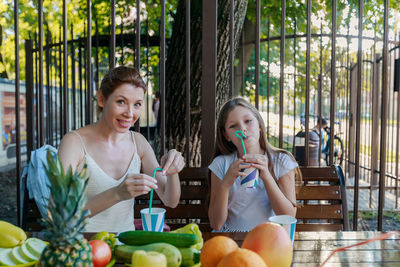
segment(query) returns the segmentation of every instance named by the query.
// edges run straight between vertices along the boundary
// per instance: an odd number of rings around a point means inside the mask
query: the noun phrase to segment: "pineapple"
[[[85,177],[86,171],[86,165],[80,174],[76,170],[73,174],[70,166],[66,174],[57,155],[55,160],[49,150],[47,156],[48,165],[45,169],[51,185],[51,195],[48,207],[48,216],[43,220],[43,224],[46,228],[46,234],[50,244],[43,250],[40,259],[40,266],[93,266],[93,258],[90,244],[88,242],[81,233],[84,229],[89,214],[89,210],[83,210],[87,200],[85,192],[88,181]]]

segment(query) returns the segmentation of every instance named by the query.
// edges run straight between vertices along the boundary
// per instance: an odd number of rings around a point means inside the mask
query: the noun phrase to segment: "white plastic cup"
[[[242,187],[249,188],[256,188],[258,183],[259,175],[259,170],[256,168],[250,167],[252,168],[245,168],[240,171],[247,173],[246,174],[246,175],[240,177],[240,183]]]
[[[289,215],[279,215],[275,216],[271,216],[269,219],[270,222],[276,223],[280,225],[285,228],[289,235],[293,246],[294,242],[295,229],[296,227],[297,219]]]
[[[142,224],[143,228],[144,231],[148,231],[163,232],[164,221],[165,215],[166,210],[162,208],[153,208],[151,209],[151,213],[149,213],[149,208],[145,208],[140,211],[142,220]]]

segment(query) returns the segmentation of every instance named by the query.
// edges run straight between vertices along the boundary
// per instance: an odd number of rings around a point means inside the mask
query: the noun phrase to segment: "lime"
[[[11,255],[13,260],[19,263],[24,264],[30,262],[30,260],[23,254],[20,246],[19,246],[12,248],[12,255]]]
[[[26,246],[31,253],[38,259],[40,256],[43,250],[46,246],[46,244],[44,241],[37,238],[29,238],[26,242]]]
[[[38,260],[38,256],[37,258],[34,254],[33,255],[27,247],[26,242],[20,246],[23,254],[31,261],[35,261]]]
[[[3,265],[10,266],[18,264],[17,262],[13,261],[11,257],[12,255],[12,249],[10,248],[8,249],[2,250],[0,253],[0,265]]]

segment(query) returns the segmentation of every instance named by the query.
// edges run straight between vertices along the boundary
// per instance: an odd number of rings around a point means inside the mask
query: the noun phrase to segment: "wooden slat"
[[[316,186],[312,185],[314,186],[303,186],[300,190],[296,196],[297,200],[341,200],[340,187],[339,185],[333,186]]]
[[[328,167],[300,167],[303,176],[303,180],[313,180],[317,178],[319,180],[338,180],[338,177],[337,172],[335,166],[330,166]]]
[[[183,200],[195,199],[204,200],[208,193],[208,188],[204,186],[185,186],[181,187],[181,195],[180,199]],[[149,194],[145,194],[147,195],[142,195],[135,198],[135,200],[149,200]],[[153,197],[153,199],[157,199],[158,200],[160,199],[158,195],[154,192]]]
[[[305,205],[297,209],[296,218],[301,219],[342,219],[343,217],[342,210],[342,206],[340,205]]]
[[[153,205],[153,207],[158,207],[166,209],[165,219],[166,218],[174,218],[178,219],[189,218],[191,219],[200,218],[208,219],[207,208],[208,207],[204,204],[197,205],[189,204],[183,204],[179,205],[175,208],[170,208],[166,207],[163,205]],[[136,204],[135,207],[135,218],[140,218],[140,210],[149,207],[147,204]]]
[[[206,181],[208,176],[208,168],[184,168],[179,174],[181,181],[184,180],[202,180]]]
[[[343,224],[317,224],[312,223],[308,224],[297,224],[296,227],[296,231],[342,231],[343,229]]]
[[[343,179],[339,177],[340,169],[337,171],[338,166],[331,166],[327,167],[301,167],[300,169],[302,173],[304,184],[300,189],[295,198],[299,200],[299,204],[303,203],[304,205],[298,207],[296,217],[299,221],[296,227],[297,231],[312,231],[316,230],[316,227],[321,227],[322,230],[327,229],[332,229],[332,231],[343,230],[348,230],[348,220],[345,187],[342,185]],[[321,224],[321,220],[327,220],[328,224]],[[327,226],[331,224],[334,226]],[[313,220],[311,222],[307,220]]]

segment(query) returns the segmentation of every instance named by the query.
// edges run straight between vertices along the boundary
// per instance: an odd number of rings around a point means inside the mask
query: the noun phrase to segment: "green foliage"
[[[3,36],[0,49],[3,62],[0,62],[0,73],[6,72],[9,79],[15,78],[15,48],[13,0],[0,1],[0,24]],[[19,37],[21,50],[19,51],[20,75],[21,80],[25,80],[25,57],[24,40],[37,38],[38,30],[38,6],[37,1],[25,0],[19,0]],[[67,34],[68,40],[86,37],[87,9],[87,0],[71,0],[67,2],[67,21],[68,29]],[[43,1],[43,40],[45,45],[46,40],[45,36],[49,33],[49,37],[56,42],[62,40],[62,1]],[[142,35],[149,30],[149,35],[154,36],[159,35],[159,27],[161,15],[161,7],[158,1],[152,0],[150,1],[142,1],[141,6],[141,23]],[[120,25],[124,24],[124,33],[134,33],[135,28],[136,8],[136,0],[116,0],[116,34],[121,34],[121,29]],[[92,33],[94,36],[97,30],[99,35],[109,34],[110,30],[110,14],[111,10],[109,1],[92,0]],[[172,34],[172,25],[178,0],[166,1],[166,34],[167,38]],[[149,52],[149,65],[156,71],[159,61],[158,55],[159,49],[152,48]],[[100,66],[108,66],[108,47],[98,49]],[[119,60],[126,64],[134,65],[134,57],[133,50],[129,50],[124,51],[124,57]],[[146,64],[144,55],[146,53],[142,47],[142,64]],[[71,33],[71,28],[73,28],[73,36]],[[97,51],[92,51],[93,56]]]
[[[10,79],[14,78],[15,69],[13,6],[14,0],[5,0],[0,2],[0,23],[3,36],[0,49],[3,62],[0,62],[0,73],[5,71]],[[19,54],[20,58],[21,80],[25,80],[25,52],[23,44],[24,40],[34,38],[38,31],[38,7],[37,1],[25,0],[19,0],[19,31],[20,49]],[[305,34],[307,22],[307,0],[292,0],[286,2],[285,34]],[[85,37],[87,16],[86,6],[87,0],[70,0],[67,5],[68,35],[69,40]],[[281,0],[261,0],[261,38],[267,38],[267,30],[268,20],[271,24],[269,36],[279,36],[281,23]],[[52,39],[59,40],[62,36],[61,28],[62,24],[62,1],[43,1],[44,16],[44,32],[49,32]],[[146,32],[148,27],[149,35],[154,36],[159,35],[159,29],[161,9],[159,1],[155,0],[150,0],[141,2],[141,25],[142,33]],[[92,33],[108,34],[110,30],[110,1],[92,0]],[[383,0],[364,0],[364,29],[375,29],[378,37],[382,34],[383,24]],[[116,11],[117,21],[124,24],[124,33],[132,33],[135,27],[136,7],[136,0],[118,0],[116,4]],[[358,15],[358,0],[337,0],[337,21],[338,29],[349,24],[350,18]],[[321,1],[312,1],[312,12],[313,16],[323,15],[322,25],[330,28],[332,18],[331,14],[332,6],[332,0],[325,0]],[[166,35],[168,39],[171,35],[178,0],[166,1]],[[158,48],[152,48],[149,52],[149,65],[151,74],[156,73],[159,61]],[[279,41],[270,43],[270,62],[279,62]],[[118,60],[126,64],[134,64],[134,50],[124,50],[124,57]],[[108,48],[99,49],[100,66],[108,66]],[[287,39],[285,64],[293,64],[292,47],[292,43]],[[249,1],[247,16],[249,20],[255,22],[255,14],[256,6],[255,1]],[[299,72],[305,70],[305,53],[301,52],[296,55]],[[389,15],[393,16],[399,11],[400,0],[389,1],[390,10]],[[323,64],[326,68],[329,63],[329,44],[323,47]],[[248,76],[246,80],[248,84],[254,84],[254,78],[249,78],[254,71],[254,54],[253,60],[247,70]],[[192,14],[201,13],[202,1],[192,1]],[[311,51],[312,64],[311,69],[315,69],[319,60],[319,51]],[[271,94],[279,87],[279,78],[271,76]],[[266,59],[267,44],[262,42],[261,53],[262,58]],[[321,26],[317,23],[312,23],[312,33],[319,33]],[[262,95],[266,95],[266,79],[261,79]],[[146,52],[142,47],[142,64],[147,64],[144,56]],[[262,65],[260,73],[266,73],[266,65]],[[305,82],[300,76],[297,83],[301,85]],[[116,34],[121,33],[121,27],[117,25]],[[73,24],[73,36],[69,30]],[[391,25],[395,31],[398,25]],[[99,25],[96,29],[96,20]]]

